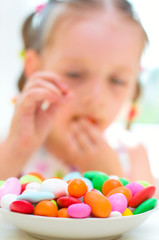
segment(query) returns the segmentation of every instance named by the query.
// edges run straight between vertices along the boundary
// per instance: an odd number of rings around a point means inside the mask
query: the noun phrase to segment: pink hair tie
[[[42,11],[45,7],[47,4],[45,2],[44,4],[38,5],[36,8],[36,13],[38,13]]]

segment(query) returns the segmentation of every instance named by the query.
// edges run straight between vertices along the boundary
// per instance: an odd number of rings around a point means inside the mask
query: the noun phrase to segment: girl
[[[103,171],[110,175],[113,174],[133,180],[143,179],[152,183],[153,181],[146,152],[142,145],[134,143],[130,147],[128,141],[120,142],[127,156],[124,165],[121,160],[120,146],[113,150],[108,140],[103,138],[103,133],[116,118],[124,105],[133,98],[136,90],[141,56],[147,42],[147,35],[132,10],[131,5],[125,0],[71,0],[55,1],[50,2],[43,8],[39,9],[28,18],[23,27],[23,35],[25,46],[25,53],[24,70],[19,85],[21,93],[17,101],[9,135],[1,145],[0,154],[1,166],[0,173],[1,179],[19,175],[25,169],[23,173],[32,170],[38,170],[48,177],[54,175],[54,171],[62,168],[64,173],[76,169],[81,172],[89,170],[98,170]],[[35,163],[39,163],[38,168]]]

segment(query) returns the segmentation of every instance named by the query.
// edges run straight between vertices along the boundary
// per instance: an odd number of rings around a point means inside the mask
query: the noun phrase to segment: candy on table
[[[132,195],[133,196],[139,192],[143,189],[144,189],[144,186],[137,182],[132,182],[124,186],[127,188],[131,191]]]
[[[79,172],[73,172],[65,176],[64,179],[54,178],[44,179],[42,175],[37,173],[30,173],[20,178],[10,178],[6,180],[0,188],[1,207],[18,213],[31,214],[50,217],[76,218],[97,217],[101,218],[122,217],[139,214],[153,209],[157,204],[157,199],[152,197],[155,192],[155,187],[144,182],[129,182],[127,179],[115,177],[111,177],[102,172],[92,171],[83,173],[83,177]]]
[[[93,187],[98,190],[102,192],[102,187],[104,182],[109,179],[108,175],[104,174],[96,174],[92,179]]]
[[[119,187],[115,188],[108,193],[107,196],[107,197],[111,196],[111,195],[116,193],[120,193],[124,194],[127,199],[127,200],[129,204],[129,200],[130,201],[132,197],[132,193],[131,192],[128,188],[124,187]]]
[[[45,179],[43,175],[39,173],[35,172],[30,172],[27,174],[38,178],[42,181],[46,180]]]
[[[47,179],[42,182],[41,185],[41,191],[43,191],[50,192],[54,194],[55,198],[57,198],[68,195],[68,184],[63,180],[56,178],[50,178],[52,179]]]
[[[68,207],[67,212],[70,217],[75,218],[86,218],[90,216],[91,212],[91,208],[88,204],[82,203],[78,203],[76,204],[72,204],[72,205]]]
[[[125,208],[127,209],[122,213],[122,216],[128,216],[133,215],[133,213],[129,208]]]
[[[88,204],[91,208],[92,212],[92,215],[96,217],[105,218],[109,216],[111,212],[111,205],[109,201],[106,197],[101,194],[98,193],[94,191],[89,191],[91,192],[87,192],[84,197],[84,203]]]
[[[10,208],[9,207],[12,202],[16,201],[16,200],[18,196],[19,195],[13,194],[8,194],[4,195],[1,199],[1,208],[8,209],[9,211]]]
[[[37,191],[33,190],[30,192],[24,192],[16,198],[18,199],[16,200],[26,200],[32,203],[37,203],[44,200],[53,200],[55,196],[54,195],[53,193],[47,192]]]
[[[78,178],[76,179],[72,179],[70,183],[68,185],[68,192],[70,196],[74,197],[79,198],[85,195],[88,189],[86,184],[82,179]]]
[[[119,180],[115,179],[109,179],[105,181],[102,186],[102,192],[104,196],[108,196],[106,195],[112,190],[118,187],[124,186],[123,185]]]
[[[34,215],[44,216],[51,217],[57,217],[58,213],[58,209],[56,205],[52,202],[47,200],[45,200],[40,202],[35,206],[34,211]]]
[[[70,196],[65,196],[67,197],[61,197],[57,199],[57,203],[59,207],[66,208],[68,208],[70,205],[78,203],[82,203],[80,200],[80,199]]]
[[[23,200],[17,200],[13,202],[10,204],[10,210],[16,212],[27,214],[29,214],[33,213],[33,206],[30,202]]]
[[[119,180],[123,185],[124,186],[130,183],[130,181],[125,178],[119,178]]]
[[[20,180],[19,178],[21,184],[23,184],[33,182],[37,182],[41,183],[42,181],[39,177],[31,175],[27,174],[29,175],[25,175],[21,177],[20,176]]]
[[[117,211],[121,213],[121,214],[126,210],[128,203],[127,198],[121,193],[115,193],[117,194],[112,194],[112,195],[108,197],[108,199],[111,204],[112,210],[111,208],[112,213],[113,211]]]
[[[155,187],[153,186],[148,186],[137,193],[130,199],[129,204],[130,207],[135,208],[137,207],[145,201],[153,196],[155,192]]]
[[[14,177],[10,177],[12,178],[8,178],[0,188],[0,202],[1,200],[1,199],[4,195],[8,194],[12,193],[10,194],[14,194],[19,195],[21,191],[21,185],[19,179]]]
[[[64,218],[70,218],[70,217],[67,211],[67,208],[60,208],[62,209],[58,210],[58,214],[57,217]]]
[[[117,211],[114,211],[110,213],[109,218],[117,217],[121,217],[123,215],[121,213]]]
[[[35,190],[40,191],[41,187],[41,184],[37,182],[31,182],[27,184],[26,185],[25,190],[31,189]]]
[[[157,199],[155,198],[151,198],[149,199],[145,200],[147,201],[142,202],[142,204],[141,204],[134,210],[133,215],[134,215],[146,212],[147,211],[154,209],[154,207],[155,207],[157,203]]]

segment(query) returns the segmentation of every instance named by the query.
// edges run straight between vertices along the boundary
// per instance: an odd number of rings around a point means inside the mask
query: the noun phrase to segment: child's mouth
[[[94,118],[95,117],[89,116],[75,116],[73,119],[73,121],[78,121],[83,118],[84,119],[85,119],[91,123],[92,124],[97,126],[98,124],[99,126],[99,121]]]

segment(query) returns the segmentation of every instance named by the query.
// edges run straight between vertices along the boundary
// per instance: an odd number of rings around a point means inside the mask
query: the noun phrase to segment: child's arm
[[[56,109],[57,103],[59,104],[61,99],[68,96],[68,90],[60,80],[53,74],[49,72],[40,72],[31,77],[26,84],[26,85],[16,104],[15,112],[13,117],[9,134],[8,138],[0,146],[0,179],[5,179],[6,177],[19,175],[23,167],[29,158],[39,146],[43,144],[49,133],[53,123],[53,116]],[[45,111],[41,109],[42,103],[47,100],[50,105]]]
[[[130,161],[130,170],[131,168],[130,175],[130,179],[131,181],[142,180],[146,181],[154,185],[155,183],[154,179],[151,172],[151,169],[148,157],[146,150],[142,144],[139,144],[131,148],[128,148],[128,152]]]

